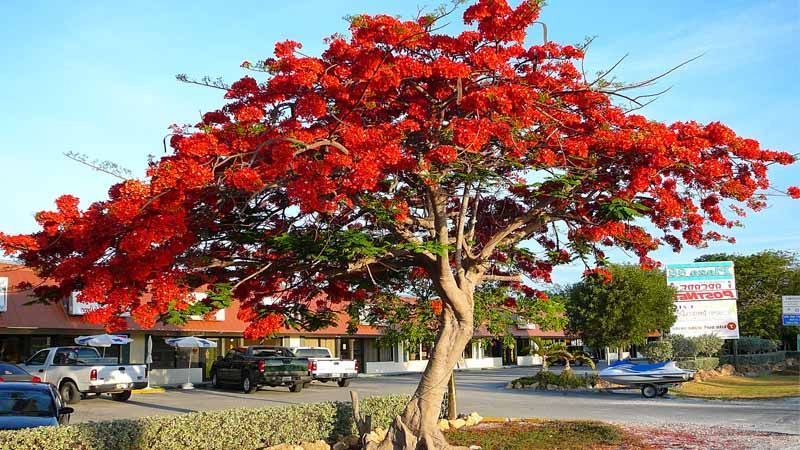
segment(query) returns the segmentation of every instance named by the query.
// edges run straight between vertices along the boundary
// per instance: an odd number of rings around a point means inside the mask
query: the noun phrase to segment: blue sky
[[[367,12],[415,16],[418,6],[437,6],[441,1],[340,1],[296,0],[292,2],[267,1],[235,2],[235,6],[209,1],[175,2],[140,1],[124,7],[114,2],[3,1],[0,5],[0,106],[0,190],[2,201],[0,229],[6,232],[27,232],[35,230],[34,212],[51,207],[54,197],[69,192],[88,202],[103,198],[114,179],[68,160],[61,154],[69,150],[117,162],[142,176],[148,154],[163,155],[161,141],[171,123],[196,123],[202,111],[216,108],[223,102],[219,91],[181,84],[174,79],[175,74],[220,76],[230,81],[244,75],[239,63],[269,56],[275,41],[289,38],[302,42],[306,53],[319,53],[324,36],[347,30],[343,16]],[[686,119],[724,122],[743,135],[757,138],[766,147],[800,153],[796,139],[800,70],[800,1],[606,1],[552,0],[543,13],[551,41],[579,43],[587,36],[597,36],[586,58],[587,74],[609,66],[624,54],[630,54],[616,73],[621,80],[641,80],[704,52],[704,57],[669,76],[661,85],[673,89],[642,112],[650,118],[668,121]],[[663,262],[684,262],[706,252],[751,252],[766,248],[800,249],[800,202],[776,198],[769,209],[745,220],[745,228],[736,231],[737,245],[717,244],[705,250],[686,250],[677,256],[666,250],[655,254]],[[771,171],[777,187],[800,184],[800,165]],[[556,282],[574,281],[583,269],[573,266],[556,272]],[[448,30],[459,31],[460,16],[453,16]]]

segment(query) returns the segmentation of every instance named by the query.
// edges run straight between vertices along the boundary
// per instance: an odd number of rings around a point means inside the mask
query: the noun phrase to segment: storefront
[[[107,357],[117,357],[121,363],[144,364],[147,359],[147,342],[152,339],[152,362],[149,374],[152,385],[178,385],[190,378],[194,384],[209,380],[211,366],[218,357],[223,357],[231,348],[256,344],[295,347],[326,347],[334,357],[358,360],[361,373],[378,374],[424,371],[433,347],[428,344],[404,345],[380,345],[378,338],[382,330],[362,324],[354,335],[348,335],[344,316],[335,326],[313,332],[285,329],[279,337],[263,340],[243,339],[243,333],[247,325],[237,318],[238,306],[235,302],[230,307],[210,317],[197,317],[180,327],[159,325],[145,331],[131,320],[127,334],[134,340],[129,345],[108,347],[105,351]],[[38,350],[51,346],[74,345],[74,338],[81,335],[99,334],[104,332],[102,327],[85,322],[82,317],[87,309],[72,298],[54,304],[30,303],[31,298],[28,292],[9,291],[0,293],[0,361],[20,362]],[[530,346],[529,340],[532,336],[565,339],[561,332],[545,333],[533,326],[513,328],[512,332],[517,339],[516,345],[506,347],[483,331],[476,332],[476,338],[469,343],[457,365],[457,369],[491,368],[506,365],[531,365],[541,363],[525,352]],[[14,286],[23,280],[35,284],[40,282],[31,271],[21,266],[0,264],[0,277],[5,285]],[[166,344],[165,338],[191,335],[206,338],[217,343],[217,348],[199,349],[176,349]]]

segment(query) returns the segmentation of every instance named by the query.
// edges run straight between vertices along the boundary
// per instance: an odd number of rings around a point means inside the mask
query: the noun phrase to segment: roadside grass
[[[773,375],[754,377],[731,376],[710,378],[701,382],[695,381],[685,383],[673,391],[676,395],[690,397],[717,399],[744,399],[775,398],[795,396],[800,396],[800,376],[792,375]]]
[[[636,443],[637,439],[630,436],[617,426],[600,422],[588,421],[522,421],[524,422],[484,423],[476,426],[446,433],[449,444],[467,446],[476,445],[485,450],[553,450],[560,449],[591,450],[618,448],[625,443],[625,448],[640,448]]]

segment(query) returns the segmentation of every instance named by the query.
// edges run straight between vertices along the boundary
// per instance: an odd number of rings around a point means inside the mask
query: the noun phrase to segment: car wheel
[[[642,386],[641,391],[641,392],[644,398],[654,398],[657,394],[658,390],[657,390],[656,386],[655,386],[651,384],[649,384]]]
[[[302,391],[304,384],[303,382],[297,382],[291,385],[290,386],[290,391],[295,393],[300,392]]]
[[[112,400],[120,402],[124,402],[130,399],[132,393],[130,389],[125,391],[111,394]]]
[[[253,382],[250,375],[244,372],[242,379],[242,390],[244,393],[251,394],[257,390],[257,384]]]
[[[341,387],[348,387],[350,383],[350,379],[344,378],[339,380],[338,381],[338,386]]]
[[[74,404],[78,403],[81,399],[81,394],[74,382],[70,381],[66,381],[61,384],[59,391],[63,401],[68,404]]]
[[[217,374],[218,373],[214,372],[211,377],[212,386],[217,389],[221,387],[220,383],[218,379]]]
[[[658,389],[657,395],[661,397],[662,397],[667,394],[668,390],[668,388],[664,387],[662,387]]]

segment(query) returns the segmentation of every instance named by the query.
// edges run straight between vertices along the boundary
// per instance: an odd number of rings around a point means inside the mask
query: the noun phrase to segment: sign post
[[[715,261],[667,265],[667,283],[676,289],[676,321],[669,332],[689,337],[713,334],[725,339],[739,339],[739,334],[736,287],[733,261]]]

